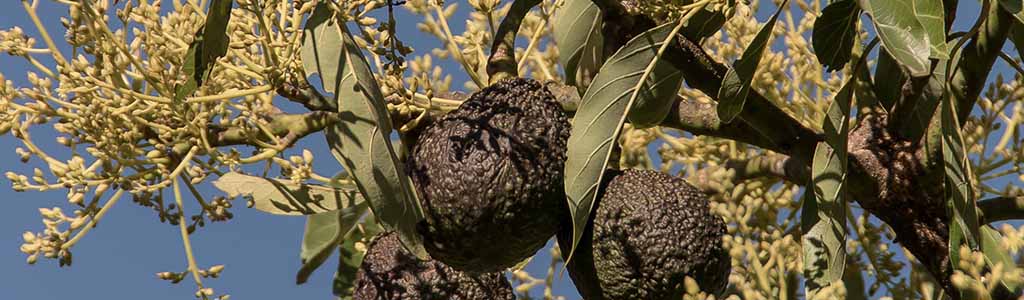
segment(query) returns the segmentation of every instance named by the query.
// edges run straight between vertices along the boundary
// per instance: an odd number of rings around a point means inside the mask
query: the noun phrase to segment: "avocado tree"
[[[341,252],[333,293],[340,298],[397,297],[382,290],[360,292],[362,282],[434,281],[471,275],[445,275],[451,267],[507,273],[514,290],[489,273],[505,295],[476,286],[461,291],[488,299],[528,297],[541,287],[549,300],[564,258],[571,266],[591,257],[591,229],[633,241],[661,224],[707,228],[711,241],[667,240],[644,249],[618,249],[614,252],[639,253],[629,261],[663,263],[662,256],[714,262],[717,275],[683,263],[677,276],[644,273],[636,276],[661,279],[667,293],[604,292],[609,295],[666,295],[674,299],[868,299],[1006,299],[1019,297],[1024,279],[1020,249],[1023,245],[1024,190],[1018,187],[1024,166],[1023,109],[1024,4],[1017,0],[829,0],[738,1],[734,0],[481,0],[457,1],[413,0],[170,0],[55,0],[67,8],[62,36],[43,27],[37,0],[20,1],[38,34],[30,36],[18,27],[0,30],[0,51],[28,62],[27,86],[16,86],[0,73],[0,138],[16,139],[22,162],[34,167],[32,174],[5,173],[16,191],[66,190],[68,200],[55,209],[40,209],[44,228],[23,235],[28,264],[45,257],[70,266],[75,245],[123,198],[153,210],[155,220],[179,227],[188,265],[157,276],[170,282],[195,281],[197,298],[226,297],[208,284],[224,267],[197,265],[189,236],[208,222],[230,221],[233,210],[254,209],[276,215],[307,218],[297,280],[301,284],[335,252]],[[515,163],[488,161],[424,171],[409,166],[437,166],[464,153],[438,149],[493,140],[494,153],[519,158]],[[319,165],[336,163],[292,146],[319,131],[344,172],[325,175]],[[559,230],[547,278],[536,278],[520,269]],[[447,216],[434,211],[442,197],[498,199],[501,210],[477,210],[469,203]],[[686,202],[657,202],[619,227],[588,225],[623,216],[600,207],[635,210],[635,197],[657,201],[677,195]],[[365,254],[377,235],[387,235],[380,242],[421,269],[392,271],[376,263],[396,254]],[[412,25],[444,45],[435,49],[414,49],[396,29]],[[497,117],[443,132],[429,127],[501,110]],[[483,251],[502,262],[485,266],[455,257]],[[473,102],[489,93],[515,104],[505,108]],[[471,10],[464,32],[451,30],[457,10]],[[569,268],[580,291],[605,279],[579,275]],[[649,170],[616,184],[609,174],[632,169]],[[506,257],[504,238],[529,245]],[[43,149],[36,141],[53,138],[68,149]],[[454,296],[455,285],[433,285],[433,292]],[[674,209],[690,217],[684,222],[665,221]],[[396,10],[408,10],[422,20],[396,19]],[[460,222],[489,219],[488,231]],[[995,65],[1009,66],[1018,73],[992,75]],[[708,247],[722,253],[699,256],[691,247]],[[201,185],[215,185],[222,193],[200,193]],[[604,193],[608,181],[629,189]],[[30,134],[38,127],[53,128],[44,135]],[[303,109],[283,109],[289,101]],[[452,74],[468,80],[453,84]],[[374,272],[400,277],[372,277]]]

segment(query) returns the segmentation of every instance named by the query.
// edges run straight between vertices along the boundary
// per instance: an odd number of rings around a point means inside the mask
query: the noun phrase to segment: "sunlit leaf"
[[[584,91],[603,62],[603,50],[604,38],[601,30],[602,22],[600,9],[590,0],[567,0],[562,8],[558,9],[552,21],[553,25],[554,40],[559,50],[559,62],[563,67],[567,84],[577,86],[580,91]]]
[[[857,27],[861,10],[855,0],[843,0],[834,2],[825,7],[815,21],[812,36],[812,44],[818,61],[830,71],[841,70],[850,59],[857,33]]]
[[[742,110],[750,90],[751,82],[763,55],[762,55],[769,42],[779,15],[789,1],[785,0],[779,6],[768,22],[763,25],[749,45],[745,49],[740,59],[736,61],[724,76],[718,95],[719,102],[717,106],[718,115],[722,122],[727,123],[731,122]]]
[[[918,20],[924,28],[927,34],[930,45],[930,58],[941,59],[949,59],[949,51],[946,40],[945,12],[942,0],[913,0],[913,5]]]
[[[255,209],[272,214],[283,215],[311,215],[333,211],[362,204],[364,200],[354,185],[339,185],[339,187],[332,187],[304,184],[295,184],[288,180],[272,179],[246,175],[230,171],[213,182],[214,186],[225,192],[231,197],[245,196],[251,199]]]
[[[306,28],[306,33],[315,32],[325,40],[339,40],[341,45],[316,45],[320,46],[339,47],[341,51],[307,53],[316,47],[302,47],[304,57],[314,57],[322,78],[333,78],[335,81],[324,81],[325,86],[332,86],[339,111],[339,124],[326,128],[325,135],[332,153],[350,174],[361,194],[367,199],[374,214],[385,227],[397,231],[404,246],[412,253],[421,258],[427,257],[421,239],[415,228],[422,217],[422,211],[410,181],[404,170],[404,163],[400,161],[390,138],[393,130],[386,102],[368,64],[345,26],[330,19],[319,22],[306,22],[316,28]],[[321,3],[315,10],[328,11],[327,4]],[[335,63],[320,63],[328,59]]]
[[[1019,267],[1014,259],[1003,245],[1002,240],[1005,238],[996,230],[986,225],[980,227],[981,240],[981,249],[984,254],[986,262],[990,268],[994,268],[997,264],[1001,264],[1004,272],[1013,272]],[[1013,294],[1018,294],[1020,286],[1015,282],[1004,280],[999,282]]]
[[[329,93],[335,93],[335,85],[339,62],[337,58],[341,56],[343,51],[342,36],[337,32],[340,32],[339,24],[334,16],[334,12],[325,5],[321,3],[307,19],[303,29],[304,37],[301,50],[301,60],[306,77],[310,77],[315,74],[320,74],[322,88]],[[332,109],[336,108],[336,103],[329,103]]]
[[[923,26],[916,16],[913,6],[914,1],[870,0],[859,0],[861,8],[870,15],[875,28],[883,44],[893,57],[897,61],[908,70],[911,76],[919,77],[928,75],[930,70],[929,58],[931,53],[928,34]]]
[[[682,73],[671,64],[662,61],[658,54],[658,49],[672,38],[673,24],[665,24],[643,33],[630,41],[605,63],[584,96],[574,118],[574,123],[568,143],[568,158],[566,164],[565,187],[574,222],[574,247],[581,236],[596,197],[600,180],[629,111],[638,103],[646,100],[673,99],[682,83]],[[653,70],[644,78],[645,69],[653,64]]]
[[[847,205],[846,181],[848,160],[847,145],[850,109],[856,77],[851,77],[835,95],[827,110],[824,124],[825,140],[817,145],[812,163],[812,178],[805,195],[802,216],[804,267],[804,273],[808,294],[815,293],[835,282],[842,280],[847,259],[846,254],[846,230],[845,225]]]

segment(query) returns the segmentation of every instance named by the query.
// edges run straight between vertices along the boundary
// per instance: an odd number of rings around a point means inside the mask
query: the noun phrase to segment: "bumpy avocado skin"
[[[563,172],[570,127],[566,116],[548,89],[533,79],[510,78],[492,85],[474,94],[456,110],[428,126],[417,139],[409,158],[408,169],[424,210],[425,219],[417,227],[424,238],[425,247],[432,257],[462,271],[473,272],[495,272],[511,267],[534,254],[558,230],[561,220],[568,217],[568,208],[564,197]]]
[[[703,290],[710,293],[721,293],[725,289],[731,268],[728,253],[723,247],[721,238],[726,230],[723,220],[710,212],[706,195],[681,179],[655,171],[628,170],[624,171],[608,171],[604,177],[602,196],[595,202],[595,210],[572,259],[567,267],[569,274],[583,298],[587,300],[612,299],[681,299],[685,292],[684,282],[686,275],[694,278]],[[568,255],[572,228],[567,224],[557,234],[563,255]]]
[[[514,295],[510,283],[501,272],[477,274],[470,274],[457,271],[435,260],[421,261],[403,248],[396,233],[384,233],[371,242],[357,274],[355,292],[352,299],[359,300],[490,300],[514,300]]]

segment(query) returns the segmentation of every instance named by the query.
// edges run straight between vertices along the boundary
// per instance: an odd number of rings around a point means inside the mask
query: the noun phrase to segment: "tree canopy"
[[[0,51],[33,67],[22,74],[0,74],[0,132],[21,144],[15,151],[34,172],[5,174],[16,191],[66,190],[68,198],[57,207],[40,209],[43,229],[22,235],[28,264],[45,257],[70,266],[75,245],[123,198],[153,210],[154,220],[178,227],[189,265],[157,275],[168,282],[194,281],[198,298],[227,297],[210,283],[225,267],[197,265],[189,236],[208,222],[230,221],[233,210],[252,209],[276,215],[307,218],[296,281],[301,284],[334,253],[341,253],[332,291],[340,299],[349,299],[366,246],[380,231],[395,231],[405,249],[422,259],[427,256],[417,226],[425,214],[406,170],[407,155],[420,129],[459,107],[474,92],[511,76],[540,80],[572,119],[564,172],[565,199],[574,236],[566,254],[554,246],[548,274],[539,278],[520,270],[529,260],[508,271],[520,298],[549,298],[564,256],[570,260],[593,210],[606,169],[652,169],[680,177],[710,195],[710,209],[728,225],[723,241],[732,263],[728,287],[721,296],[703,290],[688,278],[685,299],[869,299],[1005,299],[1021,295],[1024,234],[1024,211],[1022,122],[1024,29],[1024,4],[1016,0],[982,0],[975,16],[956,0],[790,0],[774,1],[698,0],[406,0],[170,0],[54,0],[67,8],[63,34],[46,30],[37,9],[40,0],[20,1],[37,34],[16,27],[0,30]],[[319,132],[344,172],[324,175],[322,165],[334,163],[294,144]],[[415,48],[396,29],[414,26],[439,43],[437,49]],[[55,138],[65,149],[45,149],[37,141]],[[18,87],[4,77],[24,75],[30,84]],[[407,10],[421,19],[396,19],[396,10]],[[196,187],[211,184],[222,192],[204,195]],[[992,74],[996,65],[1009,66],[1015,74]],[[467,21],[452,18],[460,10],[470,12]],[[453,31],[455,22],[465,22],[464,31]]]

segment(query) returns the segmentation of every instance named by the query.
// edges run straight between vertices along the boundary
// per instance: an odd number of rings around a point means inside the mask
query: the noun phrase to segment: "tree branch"
[[[1009,30],[1014,18],[998,4],[992,3],[989,9],[987,19],[978,32],[963,49],[960,60],[956,65],[950,85],[950,93],[956,101],[959,120],[962,126],[967,119],[984,87],[987,78],[1007,38]]]
[[[542,2],[539,0],[515,0],[512,4],[507,14],[501,23],[495,36],[491,50],[491,54],[487,62],[486,70],[489,76],[489,84],[493,84],[505,78],[512,77],[518,77],[518,65],[515,56],[515,40],[520,29],[521,24],[530,10]]]
[[[283,139],[286,145],[290,147],[296,141],[312,133],[320,131],[327,127],[336,123],[339,119],[337,113],[322,111],[314,111],[302,114],[281,114],[272,116],[270,121],[267,127],[272,134]],[[258,138],[253,136],[253,133],[247,129],[236,127],[225,127],[221,128],[211,128],[208,132],[211,145],[215,147],[248,144],[250,144],[254,139],[269,142],[269,138],[260,134]]]
[[[810,162],[817,142],[823,139],[819,134],[801,124],[795,119],[755,90],[750,92],[744,107],[737,120],[727,124],[722,124],[712,104],[710,112],[703,110],[696,112],[689,110],[697,108],[682,100],[663,125],[702,134],[716,135],[745,142],[767,149],[792,156],[795,160]],[[664,58],[681,70],[687,84],[716,100],[723,79],[728,67],[716,61],[696,43],[686,37],[678,36]],[[612,1],[604,1],[603,8],[607,24],[632,24],[632,26],[613,26],[604,28],[606,41],[613,44],[605,46],[617,49],[626,43],[628,39],[652,28],[657,23],[643,16],[626,14]]]
[[[1024,197],[1000,197],[979,201],[977,204],[983,215],[983,223],[989,223],[1009,220],[1024,219]]]
[[[286,81],[282,82],[277,86],[276,90],[279,95],[293,102],[301,104],[308,109],[312,111],[337,111],[337,106],[335,102],[327,98],[313,87],[308,81],[309,80],[304,78],[300,80]]]
[[[795,183],[803,184],[807,182],[810,171],[805,164],[784,155],[775,155],[769,154],[748,159],[728,160],[723,164],[702,169],[689,179],[690,183],[707,192],[721,192],[720,184],[711,176],[721,170],[732,171],[730,182],[736,183],[747,180],[765,177],[772,177]]]
[[[269,117],[269,123],[265,126],[276,138],[280,138],[285,148],[289,147],[302,138],[308,135],[321,130],[340,121],[336,112],[314,111],[301,114],[277,114]],[[268,143],[274,142],[271,138],[259,132],[246,128],[234,126],[209,127],[206,134],[211,147],[219,147],[239,145],[247,145],[258,146],[257,141]],[[174,145],[171,151],[180,157],[190,150],[193,145],[189,142],[181,142]]]

